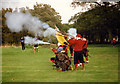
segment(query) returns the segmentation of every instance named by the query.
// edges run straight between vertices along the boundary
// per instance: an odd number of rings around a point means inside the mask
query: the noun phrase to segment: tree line
[[[89,8],[88,11],[84,12],[80,12],[74,15],[74,17],[72,17],[69,21],[69,22],[73,21],[74,23],[74,27],[78,29],[78,33],[80,33],[84,35],[88,38],[90,42],[95,43],[110,43],[112,40],[112,38],[116,38],[116,40],[119,40],[120,32],[119,34],[120,30],[120,1],[113,4],[109,2],[105,2],[101,3],[96,2],[89,4],[92,6],[90,10]],[[88,2],[85,3],[81,2],[78,2],[81,0],[74,0],[72,4],[74,6],[84,5]]]
[[[73,27],[77,29],[77,33],[79,33],[86,36],[89,41],[89,42],[94,43],[110,43],[113,37],[114,37],[117,39],[119,39],[120,34],[118,33],[120,30],[120,2],[118,2],[115,4],[110,4],[109,2],[105,2],[101,4],[98,3],[97,2],[95,6],[90,5],[94,8],[92,8],[85,12],[80,12],[74,15],[69,21],[70,22],[75,22],[72,24],[62,24],[61,21],[61,17],[58,12],[56,12],[54,8],[47,4],[40,4],[36,3],[36,5],[34,5],[33,9],[29,9],[29,7],[23,8],[25,9],[21,11],[24,13],[27,11],[29,11],[31,14],[32,15],[40,18],[40,20],[50,25],[50,27],[53,27],[53,29],[55,25],[63,32],[67,32],[67,30],[71,27]],[[0,30],[3,30],[0,32],[0,36],[2,36],[2,44],[20,44],[20,38],[27,35],[33,37],[34,37],[33,33],[29,32],[25,30],[20,31],[19,33],[13,32],[10,31],[6,24],[6,20],[5,15],[6,12],[14,12],[18,10],[14,10],[11,8],[5,8],[7,9],[2,8],[0,11],[0,15],[3,17],[0,17],[0,22],[2,22],[2,24],[0,24]],[[48,40],[46,36],[46,38],[42,37],[39,37],[39,39],[42,39],[46,41]],[[82,4],[80,3],[73,2],[72,5],[75,6],[75,4],[80,5]],[[50,42],[53,43],[57,43],[56,39],[54,39]]]
[[[70,28],[64,24],[61,23],[61,17],[58,12],[54,11],[56,10],[54,9],[49,5],[45,4],[40,4],[36,3],[36,5],[34,5],[33,9],[29,9],[29,8],[30,7],[22,8],[21,12],[24,13],[25,13],[29,11],[33,17],[34,16],[39,17],[41,21],[47,23],[49,25],[51,26],[49,27],[55,28],[55,25],[60,28],[61,32],[62,31]],[[3,17],[0,17],[0,22],[1,20],[2,24],[0,24],[0,28],[2,31],[1,33],[0,31],[2,38],[2,42],[3,46],[5,44],[20,44],[20,38],[23,36],[27,36],[34,37],[34,34],[31,32],[26,31],[28,30],[23,30],[19,32],[15,33],[17,32],[11,32],[7,26],[6,24],[6,20],[5,16],[6,12],[12,12],[10,13],[18,11],[18,9],[13,10],[12,8],[6,8],[5,10],[3,7],[1,11],[0,9],[0,15]],[[52,43],[57,43],[57,38],[56,40],[53,36],[49,37],[52,39],[51,42]],[[39,37],[37,38],[44,40],[42,41],[47,41],[49,40],[48,37]]]

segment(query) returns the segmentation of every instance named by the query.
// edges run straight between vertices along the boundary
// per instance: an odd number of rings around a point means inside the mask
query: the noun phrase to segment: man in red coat
[[[82,35],[78,34],[77,33],[76,38],[77,39],[69,41],[70,45],[68,46],[74,45],[74,62],[75,66],[74,70],[77,70],[78,59],[80,62],[81,63],[82,63],[83,70],[85,70],[84,65],[83,52],[83,47],[84,43],[81,38],[81,36]]]
[[[116,41],[114,37],[112,41],[113,47],[115,47],[116,43]]]

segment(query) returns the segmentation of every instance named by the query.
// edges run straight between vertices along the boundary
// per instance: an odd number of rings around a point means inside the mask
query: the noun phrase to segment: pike
[[[60,31],[56,25],[55,24],[55,28],[57,32],[62,33],[60,34],[55,34],[59,36],[68,37],[66,38],[70,37],[74,38],[75,37],[69,34],[68,35],[65,31],[64,33]],[[61,34],[62,34],[62,35],[61,36]],[[64,35],[63,36],[63,34],[64,34]]]
[[[70,35],[65,32],[65,34],[59,30],[57,26],[55,24],[56,31],[60,33],[61,34],[56,34],[56,35],[69,38],[70,37],[75,39],[75,37],[71,35]],[[90,57],[91,57],[88,53],[86,54]],[[63,36],[63,34],[64,34],[64,35]],[[88,50],[88,52],[89,52],[89,51]]]

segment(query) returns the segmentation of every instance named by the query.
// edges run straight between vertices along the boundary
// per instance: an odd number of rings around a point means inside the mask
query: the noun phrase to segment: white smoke
[[[50,36],[49,37],[52,35],[55,36],[56,32],[56,30],[50,27],[50,28],[47,29],[44,33],[44,37]]]
[[[48,37],[46,36],[54,35],[54,37],[56,32],[55,29],[51,28],[47,23],[43,23],[38,17],[33,16],[28,12],[24,13],[20,12],[14,12],[10,13],[12,12],[7,12],[5,15],[6,18],[6,22],[8,27],[11,31],[12,32],[19,32],[23,30],[24,29],[25,30],[29,30],[27,31],[35,33],[35,35],[38,34],[38,35]],[[45,33],[47,32],[53,32],[51,33]],[[44,28],[45,30],[46,31],[43,30]]]
[[[77,29],[73,28],[71,28],[67,31],[68,33],[68,34],[73,36],[76,37],[77,33]]]
[[[28,46],[28,44],[32,45],[37,44],[51,44],[47,42],[43,42],[42,40],[34,40],[36,39],[28,36],[27,36],[23,38],[25,38],[25,44],[27,44]]]
[[[9,29],[13,32],[19,32],[23,30],[23,28],[26,29],[31,32],[37,33],[40,28],[42,28],[42,23],[39,19],[38,17],[33,17],[30,13],[26,12],[28,13],[14,12],[13,13],[7,12],[5,15],[7,19],[6,22]]]
[[[50,27],[47,23],[43,23],[42,26],[44,26],[42,27],[46,29]]]

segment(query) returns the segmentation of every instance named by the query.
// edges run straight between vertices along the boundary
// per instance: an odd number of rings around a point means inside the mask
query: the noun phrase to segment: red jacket
[[[88,40],[85,41],[85,40],[82,41],[84,42],[83,49],[86,49],[87,48]]]
[[[67,47],[67,46],[63,46],[62,45],[63,49],[68,56]]]
[[[72,40],[67,41],[69,42],[69,46],[74,45],[76,45],[74,47],[74,51],[82,51],[83,49],[84,42],[80,39],[76,40],[70,39]]]
[[[74,40],[71,38],[72,39],[68,40],[69,46],[73,45],[71,44]]]
[[[56,49],[52,49],[52,50],[55,54]]]
[[[117,40],[113,40],[114,44],[116,41]]]

